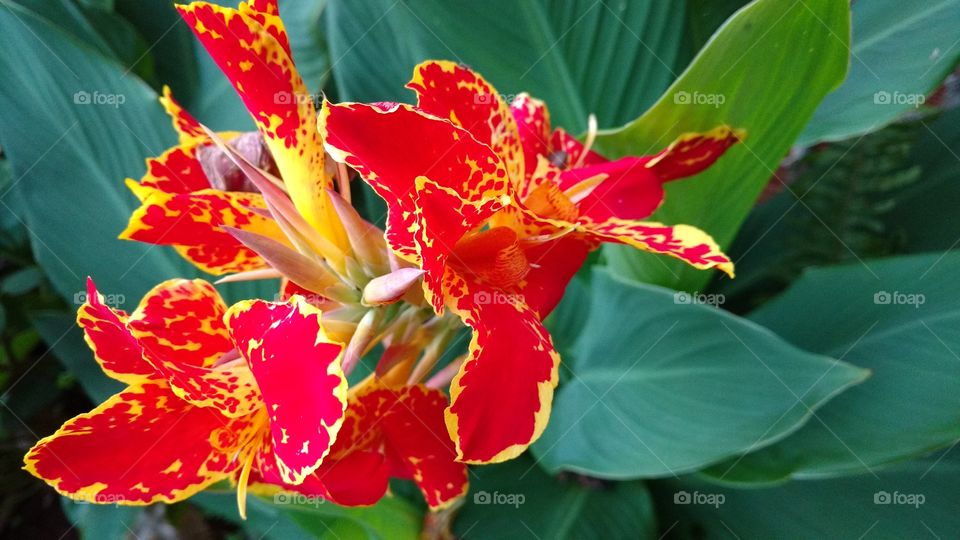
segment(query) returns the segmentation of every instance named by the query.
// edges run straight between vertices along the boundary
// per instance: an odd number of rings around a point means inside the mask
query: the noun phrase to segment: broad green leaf
[[[960,466],[955,459],[934,456],[869,474],[834,479],[794,481],[782,486],[751,489],[735,489],[715,485],[693,477],[658,482],[655,491],[664,528],[672,526],[671,537],[681,539],[750,538],[890,538],[954,538],[960,530],[960,514],[956,510],[956,487],[960,479]]]
[[[61,504],[65,514],[77,530],[82,540],[123,540],[134,536],[138,517],[143,511],[143,507],[93,504],[76,502],[66,498],[61,498]]]
[[[249,496],[248,501],[248,521],[241,523],[259,537],[264,535],[270,538],[305,538],[391,540],[415,539],[419,537],[422,515],[412,504],[398,497],[386,497],[372,507],[346,508],[319,499],[278,493],[272,500]],[[225,519],[238,522],[235,495],[207,492],[194,497],[191,501]]]
[[[464,506],[457,515],[454,531],[459,537],[473,539],[525,538],[560,539],[656,538],[656,525],[652,502],[642,481],[609,483],[571,477],[560,479],[546,475],[529,457],[525,456],[507,463],[476,468],[471,471],[471,488]]]
[[[5,74],[0,84],[0,139],[15,173],[12,187],[0,199],[0,211],[17,213],[31,233],[34,252],[58,292],[68,300],[84,289],[85,276],[94,275],[103,291],[141,294],[158,281],[181,274],[194,275],[167,249],[116,240],[134,206],[134,199],[122,184],[124,178],[144,173],[143,157],[158,154],[175,141],[169,122],[155,100],[155,93],[134,77],[125,77],[122,66],[16,6],[6,4],[0,11],[0,70]]]
[[[125,177],[139,178],[145,170],[144,158],[160,154],[177,140],[154,92],[114,59],[104,55],[19,6],[0,0],[0,69],[5,75],[0,81],[0,140],[14,172],[11,186],[0,195],[0,213],[14,213],[28,230],[35,257],[56,289],[69,302],[85,291],[85,278],[92,275],[103,293],[118,294],[134,304],[154,284],[173,277],[194,277],[198,272],[170,248],[117,240],[136,202],[123,183]],[[275,283],[244,283],[223,288],[233,297],[267,296],[277,289]]]
[[[574,358],[563,364],[573,373],[569,381],[558,390],[548,428],[532,450],[548,471],[572,470],[598,477],[616,479],[664,476],[694,470],[747,450],[768,445],[800,427],[819,406],[846,388],[863,380],[868,373],[851,365],[794,348],[764,328],[717,308],[693,304],[722,298],[697,297],[617,280],[604,270],[593,273],[592,296],[588,319],[574,350]]]
[[[891,461],[902,460],[960,440],[960,379],[957,366],[960,361],[960,281],[960,251],[920,256],[901,257],[810,271],[781,296],[751,315],[751,319],[770,328],[795,345],[822,354],[830,355],[872,370],[872,376],[862,384],[849,390],[816,412],[816,419],[779,443],[729,463],[718,464],[709,473],[726,481],[773,481],[788,477],[814,477],[864,471]]]
[[[40,335],[50,351],[74,377],[94,403],[101,403],[124,388],[123,384],[105,375],[93,357],[92,353],[84,340],[82,331],[76,323],[74,314],[55,311],[47,311],[34,314],[31,318],[32,325]]]
[[[723,248],[728,246],[762,190],[826,93],[842,81],[848,65],[849,9],[847,0],[757,0],[738,12],[721,27],[686,70],[651,109],[623,128],[602,133],[596,142],[599,150],[610,157],[656,153],[684,132],[705,131],[723,123],[746,130],[747,137],[707,171],[693,178],[667,184],[666,201],[652,218],[662,222],[694,224],[713,236]],[[620,246],[610,246],[604,250],[613,269],[633,279],[690,291],[700,290],[713,275],[673,261]]]
[[[960,55],[960,0],[929,0],[917,3],[904,3],[898,0],[873,0],[852,3],[853,46],[851,50],[851,69],[846,81],[823,101],[797,143],[807,145],[826,140],[840,140],[878,129],[907,111],[914,110],[924,102],[925,98],[954,68]]]
[[[439,58],[466,63],[481,73],[508,97],[525,90],[548,102],[553,122],[576,131],[585,130],[587,115],[595,112],[601,126],[619,125],[639,115],[681,71],[677,65],[683,34],[685,3],[642,0],[615,3],[584,0],[557,2],[548,0],[467,2],[452,3],[441,0],[367,0],[331,3],[327,18],[334,77],[342,99],[359,101],[412,100],[413,94],[402,87],[411,77],[413,66],[426,59]]]

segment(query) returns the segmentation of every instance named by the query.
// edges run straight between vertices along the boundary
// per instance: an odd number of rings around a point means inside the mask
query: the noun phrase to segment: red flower
[[[590,250],[603,242],[616,242],[679,258],[699,268],[718,268],[732,274],[732,264],[708,235],[692,227],[637,221],[653,212],[663,199],[662,182],[702,172],[741,136],[724,126],[706,134],[684,136],[656,155],[607,161],[559,130],[551,135],[547,111],[542,103],[522,95],[509,106],[488,82],[469,69],[447,62],[426,62],[416,67],[409,87],[418,93],[418,104],[324,104],[318,125],[330,155],[356,169],[388,204],[387,241],[397,255],[424,270],[424,293],[438,314],[448,305],[474,330],[469,356],[451,384],[452,405],[446,410],[446,423],[462,461],[474,463],[498,462],[518,456],[544,431],[549,415],[559,358],[541,321],[553,307]]]

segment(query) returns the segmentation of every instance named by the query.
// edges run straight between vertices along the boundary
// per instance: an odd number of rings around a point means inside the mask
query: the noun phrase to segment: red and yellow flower
[[[179,106],[166,89],[162,101],[180,135],[180,144],[148,162],[148,174],[139,182],[128,182],[141,201],[122,237],[173,246],[200,268],[215,274],[238,273],[239,279],[284,276],[280,302],[242,301],[228,309],[210,283],[177,279],[160,285],[130,315],[107,307],[90,283],[89,299],[77,316],[104,372],[130,386],[91,412],[69,421],[55,434],[38,442],[25,458],[27,469],[67,496],[95,502],[134,504],[181,500],[224,478],[237,485],[241,514],[247,490],[263,495],[285,489],[347,505],[371,505],[385,495],[389,477],[413,480],[432,509],[446,508],[467,492],[467,474],[445,429],[446,394],[421,383],[452,332],[442,321],[424,325],[422,299],[406,291],[420,273],[395,261],[393,273],[382,231],[361,218],[345,199],[336,194],[315,123],[315,111],[290,57],[289,44],[274,1],[254,1],[231,9],[200,2],[177,8],[233,83],[257,123],[259,134],[211,133]],[[345,378],[364,352],[380,342],[388,346],[376,374],[348,391]],[[403,308],[390,305],[404,297],[410,304]]]
[[[280,483],[297,485],[316,472],[343,424],[348,385],[340,367],[343,345],[326,337],[318,310],[298,296],[284,303],[246,301],[228,308],[212,286],[201,280],[170,280],[152,289],[131,315],[107,306],[90,280],[87,301],[78,311],[78,323],[105,374],[129,386],[91,411],[69,421],[54,434],[38,442],[25,457],[26,469],[69,497],[90,501],[142,504],[179,501],[250,466],[255,459],[276,469]]]
[[[392,103],[323,105],[318,123],[329,154],[355,169],[388,204],[387,240],[395,255],[422,269],[424,295],[439,315],[447,305],[474,330],[469,354],[450,386],[452,403],[446,412],[447,426],[461,460],[470,463],[498,462],[516,457],[541,435],[548,418],[560,360],[542,323],[589,252],[602,242],[616,242],[681,259],[698,268],[718,268],[732,275],[732,264],[707,234],[691,226],[638,221],[653,212],[663,199],[662,183],[703,171],[743,135],[725,127],[680,138],[657,155],[607,161],[560,130],[551,132],[547,108],[524,94],[508,105],[481,75],[450,62],[429,61],[418,65],[408,86],[418,94],[418,106]]]

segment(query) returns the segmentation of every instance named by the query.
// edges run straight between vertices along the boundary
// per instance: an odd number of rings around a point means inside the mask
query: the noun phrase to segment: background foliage
[[[653,153],[681,133],[727,124],[748,130],[747,140],[697,178],[672,184],[656,219],[699,226],[713,234],[738,263],[735,281],[626,249],[605,248],[571,285],[564,302],[548,322],[565,359],[550,428],[528,454],[511,463],[471,469],[471,490],[451,529],[464,538],[767,537],[771,536],[956,537],[960,532],[957,502],[960,399],[960,255],[952,251],[960,242],[960,112],[955,71],[960,53],[960,0],[935,0],[909,4],[887,0],[658,0],[608,1],[280,0],[295,58],[310,88],[337,100],[413,100],[404,87],[413,65],[429,57],[469,63],[508,97],[525,90],[549,102],[554,123],[582,133],[592,112],[603,129],[597,147],[609,157]],[[247,522],[238,522],[232,493],[214,489],[185,503],[141,509],[79,505],[63,500],[19,469],[23,453],[37,438],[117,390],[98,370],[72,319],[88,274],[130,309],[150,286],[168,277],[198,275],[171,250],[115,240],[135,203],[122,181],[144,173],[144,160],[174,143],[174,136],[156,98],[163,83],[203,122],[217,129],[249,129],[252,124],[232,90],[166,0],[0,0],[0,339],[1,535],[101,538],[238,537],[418,538],[426,507],[407,483],[395,483],[390,497],[370,509],[285,505],[251,499]],[[227,297],[271,296],[273,284],[226,286]],[[118,106],[84,105],[76,97],[86,91],[124,97]],[[383,219],[382,203],[358,192],[368,219]]]

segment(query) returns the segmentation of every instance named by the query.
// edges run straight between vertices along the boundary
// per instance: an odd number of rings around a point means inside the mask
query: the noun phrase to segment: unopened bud
[[[224,152],[215,143],[197,147],[196,153],[199,163],[211,186],[215,189],[224,191],[257,192],[257,188],[247,177],[238,165]],[[237,152],[255,166],[275,176],[278,175],[277,167],[260,133],[256,132],[246,132],[227,142]]]
[[[400,268],[390,273],[373,279],[364,288],[362,300],[364,304],[373,306],[393,303],[401,299],[410,288],[423,275],[423,270],[416,268]]]

